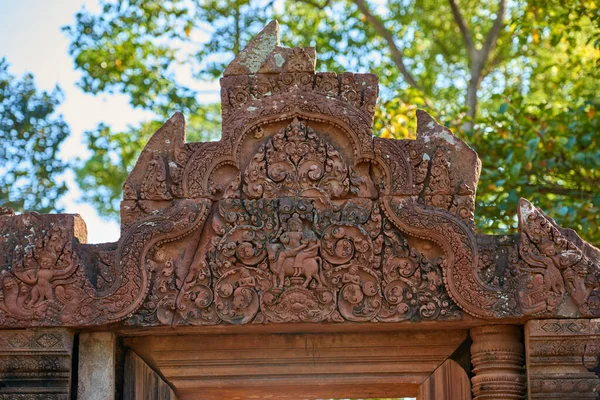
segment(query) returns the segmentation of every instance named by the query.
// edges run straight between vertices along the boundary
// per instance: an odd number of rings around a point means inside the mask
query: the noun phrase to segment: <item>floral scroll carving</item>
[[[352,168],[348,166],[339,153],[329,144],[320,139],[314,130],[296,117],[288,127],[279,131],[274,137],[261,147],[244,172],[244,184],[243,191],[249,198],[297,196],[317,196],[324,194],[333,198],[341,198],[349,194],[357,194],[359,178]]]
[[[492,290],[477,278],[474,266],[478,261],[478,253],[474,236],[468,226],[452,215],[422,206],[413,200],[390,197],[385,197],[383,201],[386,212],[398,227],[407,233],[432,240],[444,249],[445,256],[444,263],[444,280],[450,296],[466,311],[476,316],[491,317],[495,315],[510,313],[514,300],[507,299],[506,293]]]
[[[236,58],[221,81],[223,135],[219,142],[186,143],[184,118],[178,112],[151,137],[123,187],[121,210],[122,235],[117,243],[86,245],[80,218],[66,215],[16,215],[8,210],[0,211],[0,325],[8,327],[51,326],[86,326],[122,323],[131,326],[161,326],[317,322],[390,322],[462,319],[465,313],[484,319],[547,317],[551,316],[600,317],[600,252],[571,231],[561,228],[524,199],[519,210],[519,235],[507,236],[478,235],[474,230],[475,198],[481,164],[476,151],[424,112],[418,110],[416,140],[372,138],[373,120],[378,89],[377,77],[370,74],[315,72],[316,55],[312,48],[290,49],[279,46],[276,24],[271,24]]]
[[[447,319],[460,318],[460,311],[444,291],[440,258],[431,259],[410,246],[402,234],[382,217],[379,204],[367,199],[349,200],[337,207],[330,203],[322,204],[322,199],[285,197],[277,199],[245,200],[233,199],[220,201],[211,223],[214,234],[206,252],[206,260],[195,275],[202,277],[212,276],[213,292],[204,291],[196,308],[205,310],[205,318],[182,318],[180,324],[212,324],[215,312],[222,321],[235,324],[275,322],[366,321],[395,321],[442,318]],[[184,297],[193,298],[189,289],[183,292]]]
[[[447,257],[438,244],[426,238],[419,238],[416,248],[412,243],[416,238],[407,236],[384,214],[380,200],[361,197],[359,187],[371,178],[354,172],[352,165],[335,146],[303,119],[295,118],[271,135],[263,137],[240,174],[230,182],[226,197],[213,202],[212,212],[204,230],[149,248],[145,262],[155,273],[145,303],[126,323],[136,325],[212,325],[220,323],[240,324],[255,323],[374,321],[391,322],[461,318],[462,313],[445,289],[443,275]]]

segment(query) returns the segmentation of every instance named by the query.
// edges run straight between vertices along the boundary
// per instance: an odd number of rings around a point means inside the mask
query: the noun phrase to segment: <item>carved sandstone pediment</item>
[[[369,74],[314,72],[316,54],[312,48],[288,49],[280,46],[276,26],[271,24],[231,63],[221,81],[223,136],[219,142],[186,143],[184,117],[177,113],[151,137],[124,186],[121,208],[122,234],[117,244],[85,245],[82,221],[75,215],[0,214],[0,324],[4,327],[53,326],[90,326],[117,323],[132,326],[166,326],[324,322],[329,323],[354,323],[441,320],[600,316],[600,251],[581,240],[573,231],[563,229],[524,199],[519,212],[520,234],[513,236],[485,236],[474,232],[475,195],[481,164],[475,150],[420,110],[416,141],[372,138],[372,122],[378,90],[377,76]]]

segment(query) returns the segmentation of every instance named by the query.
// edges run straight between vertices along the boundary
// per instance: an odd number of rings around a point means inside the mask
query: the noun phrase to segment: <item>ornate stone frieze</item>
[[[525,329],[527,356],[528,392],[531,399],[597,399],[600,388],[600,380],[594,370],[598,365],[600,353],[600,321],[596,319],[547,319],[545,320],[533,320],[528,322]]]
[[[374,138],[376,160],[374,164],[376,180],[382,194],[396,196],[417,196],[422,204],[447,211],[461,219],[473,230],[474,220],[475,195],[481,167],[481,163],[475,151],[469,147],[450,131],[436,122],[425,112],[417,111],[417,140],[401,140]]]
[[[243,191],[244,195],[251,199],[263,198],[276,198],[289,196],[316,197],[326,196],[335,199],[358,194],[361,180],[333,146],[319,138],[314,130],[295,118],[289,126],[281,130],[271,139],[257,151],[244,172],[244,182]]]
[[[475,150],[424,112],[418,111],[416,140],[373,139],[372,126],[378,88],[377,77],[370,74],[315,72],[316,52],[310,48],[281,48],[276,23],[268,25],[232,63],[221,80],[223,135],[219,142],[186,143],[184,118],[178,112],[151,137],[123,186],[121,213],[122,235],[117,243],[86,245],[83,222],[76,216],[0,213],[0,327],[56,326],[76,327],[122,323],[132,326],[162,326],[306,322],[389,322],[461,319],[466,314],[483,319],[600,316],[600,252],[571,231],[562,228],[524,199],[519,207],[519,235],[509,236],[478,235],[474,230],[475,198],[481,165]]]
[[[154,274],[147,301],[126,323],[134,325],[210,325],[224,322],[234,324],[254,323],[371,321],[394,322],[409,320],[460,319],[462,314],[445,289],[443,272],[446,256],[438,244],[426,237],[407,236],[393,220],[384,216],[382,201],[362,196],[372,184],[370,175],[355,170],[338,149],[305,121],[296,118],[258,145],[254,156],[245,156],[247,164],[239,182],[229,187],[227,198],[215,201],[204,229],[178,239],[158,244],[148,250],[145,264]]]
[[[55,400],[70,400],[71,378],[71,358],[73,346],[73,339],[72,334],[63,329],[53,329],[51,330],[38,330],[34,331],[18,330],[0,332],[0,386],[0,399]]]
[[[195,301],[195,312],[179,313],[178,324],[214,323],[213,309],[220,320],[234,324],[251,322],[390,321],[460,318],[460,311],[444,291],[440,257],[435,257],[437,245],[430,243],[425,254],[411,246],[401,232],[382,216],[379,204],[367,199],[349,200],[339,206],[320,200],[294,197],[271,200],[221,200],[211,222],[213,235],[206,249],[206,258],[200,266],[204,269],[191,275],[214,280],[202,293],[202,302]],[[197,320],[199,304],[208,318]],[[194,297],[185,291],[182,297]],[[191,288],[198,290],[199,282]]]

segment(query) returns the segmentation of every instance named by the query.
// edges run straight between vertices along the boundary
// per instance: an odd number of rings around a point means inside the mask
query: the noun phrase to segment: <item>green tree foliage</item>
[[[62,102],[62,93],[58,87],[51,92],[37,90],[31,73],[19,78],[10,74],[8,62],[4,59],[0,59],[0,144],[0,206],[9,207],[17,211],[34,210],[41,212],[60,211],[55,202],[66,190],[65,183],[57,183],[57,178],[67,166],[57,158],[60,145],[69,134],[69,130],[61,115],[56,114],[56,107]]]
[[[197,116],[190,130],[212,135],[218,128],[210,107],[202,103],[200,93],[184,77],[200,80],[217,78],[231,59],[270,19],[277,18],[281,24],[285,44],[318,47],[320,70],[372,71],[380,77],[382,88],[375,130],[376,135],[401,138],[414,136],[414,108],[425,108],[480,152],[483,164],[478,200],[478,227],[485,232],[514,231],[518,197],[526,196],[554,215],[559,223],[579,229],[586,239],[599,243],[600,168],[599,139],[600,11],[595,1],[421,0],[276,0],[102,0],[103,12],[97,15],[87,12],[78,13],[74,25],[66,28],[76,65],[83,73],[81,87],[90,92],[117,91],[130,95],[131,105],[153,110],[161,121],[177,109],[189,116]],[[88,138],[94,154],[80,169],[80,181],[87,178],[92,199],[104,204],[119,197],[121,179],[155,125],[149,124],[115,135],[102,127]],[[108,163],[114,171],[109,174],[98,167]],[[119,149],[126,142],[127,154]],[[113,212],[113,206],[102,211]]]

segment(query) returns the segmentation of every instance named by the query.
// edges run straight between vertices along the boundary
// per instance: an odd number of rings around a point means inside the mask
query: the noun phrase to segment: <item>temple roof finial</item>
[[[250,42],[234,59],[227,67],[223,75],[225,77],[239,75],[272,74],[286,72],[314,72],[316,61],[316,54],[315,49],[311,47],[303,48],[288,48],[280,46],[279,23],[274,19],[259,33],[253,38]]]

